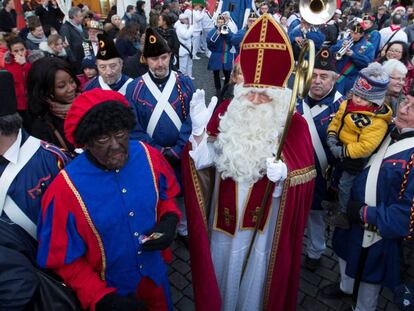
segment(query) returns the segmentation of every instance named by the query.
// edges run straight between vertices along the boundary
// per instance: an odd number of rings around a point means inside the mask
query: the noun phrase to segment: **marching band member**
[[[303,101],[298,102],[297,111],[303,115],[309,127],[316,161],[317,176],[315,182],[315,188],[312,206],[307,224],[308,243],[306,249],[306,255],[304,264],[307,269],[313,271],[317,268],[321,257],[326,248],[325,237],[325,231],[326,227],[324,219],[324,212],[321,206],[321,202],[328,199],[326,173],[329,164],[333,164],[334,160],[326,143],[327,133],[327,129],[332,115],[336,113],[340,104],[346,99],[341,93],[336,90],[336,79],[337,75],[335,69],[334,58],[327,48],[323,48],[318,54],[316,58],[312,79],[312,83],[308,94]]]
[[[354,293],[357,302],[355,310],[372,311],[377,310],[378,298],[382,285],[393,289],[401,283],[401,277],[400,268],[403,239],[409,240],[414,237],[414,170],[412,170],[414,159],[414,93],[410,93],[400,105],[398,109],[394,129],[386,136],[377,152],[373,155],[365,168],[355,179],[350,202],[348,206],[348,215],[352,223],[351,230],[336,229],[333,238],[333,249],[338,256],[341,278],[339,283],[331,284],[322,289],[323,296],[327,298],[335,298],[339,299]]]
[[[374,48],[375,54],[375,56],[378,52],[380,44],[381,38],[381,36],[378,30],[377,31],[377,26],[374,24],[375,20],[374,16],[368,15],[368,14],[363,16],[363,20],[362,24],[361,24],[364,30],[366,40],[372,44]]]
[[[191,78],[171,70],[169,66],[171,51],[165,40],[152,28],[147,28],[143,53],[143,59],[147,64],[149,68],[148,72],[134,80],[127,89],[126,97],[137,116],[137,124],[131,133],[131,137],[147,143],[159,150],[171,165],[180,181],[181,157],[182,150],[187,142],[191,132],[191,122],[189,114],[189,104],[194,92],[194,87]],[[179,238],[186,244],[187,228],[185,216],[185,211],[178,227]]]
[[[358,23],[354,23],[350,30],[351,32],[350,37],[339,41],[329,49],[333,53],[337,53],[342,48],[346,47],[352,39],[353,45],[349,48],[347,48],[342,56],[336,56],[337,59],[336,68],[339,75],[337,81],[337,90],[343,94],[346,95],[348,91],[352,88],[355,81],[360,70],[366,67],[374,60],[375,52],[373,45],[365,39],[363,27]]]
[[[289,34],[289,38],[292,44],[295,59],[297,60],[299,56],[301,49],[303,41],[307,39],[313,40],[315,47],[316,52],[321,48],[323,43],[325,40],[325,35],[320,31],[306,21],[302,17],[301,23],[292,30]]]
[[[208,65],[208,70],[213,71],[214,77],[214,83],[216,91],[216,95],[220,94],[221,89],[220,72],[222,70],[224,75],[225,79],[224,85],[225,83],[226,85],[229,81],[232,68],[233,64],[233,58],[234,54],[230,52],[231,48],[231,40],[233,33],[230,28],[225,23],[225,18],[220,14],[217,19],[216,26],[207,36],[207,43],[208,47],[212,54],[211,54]]]
[[[85,85],[84,90],[87,91],[96,88],[100,88],[106,90],[113,90],[125,95],[128,86],[132,81],[132,79],[122,73],[122,69],[123,61],[116,48],[113,40],[102,34],[98,34],[99,46],[98,52],[96,58],[96,62],[99,75]]]

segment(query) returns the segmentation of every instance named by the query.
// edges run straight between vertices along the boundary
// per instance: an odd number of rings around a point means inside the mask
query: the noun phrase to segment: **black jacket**
[[[64,120],[59,118],[55,116],[48,111],[44,116],[33,116],[30,131],[29,131],[31,135],[44,141],[49,142],[61,148],[66,149],[69,153],[73,153],[75,148],[67,140],[64,133]],[[66,147],[62,144],[60,138],[66,145]],[[59,139],[57,135],[60,135]],[[29,105],[30,108],[30,102]]]
[[[148,71],[148,69],[147,65],[140,62],[141,56],[142,55],[141,51],[138,51],[135,55],[127,57],[124,61],[123,66],[123,71],[122,69],[123,74],[124,74],[134,79],[144,74]]]
[[[35,240],[25,232],[22,228],[3,219],[0,219],[0,310],[24,310],[32,300],[39,286],[39,282],[34,269],[36,262],[36,258],[37,244]]]
[[[7,32],[11,32],[13,28],[16,28],[17,26],[16,12],[15,10],[11,10],[11,12],[8,12],[4,9],[3,8],[0,12],[0,31]]]
[[[172,53],[171,60],[171,65],[173,70],[178,70],[179,66],[179,51],[180,45],[175,29],[171,27],[165,30],[159,27],[158,29],[157,27],[157,32],[167,41],[168,45],[170,48]]]
[[[58,32],[59,30],[60,32],[61,22],[62,13],[59,8],[55,8],[50,2],[46,10],[42,5],[41,5],[36,8],[35,13],[38,16],[43,27],[47,26],[55,28]]]
[[[86,34],[84,32],[80,33],[68,20],[62,26],[60,30],[61,37],[66,38],[69,44],[70,53],[71,57],[70,61],[78,74],[81,73],[81,63],[84,56],[84,50],[82,44],[86,38]]]
[[[132,15],[131,18],[131,22],[136,23],[139,25],[140,29],[140,34],[145,33],[145,31],[147,27],[147,19],[144,11],[138,11]]]

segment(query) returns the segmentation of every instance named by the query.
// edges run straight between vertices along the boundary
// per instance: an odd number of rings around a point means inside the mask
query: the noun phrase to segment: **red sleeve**
[[[177,205],[175,198],[180,192],[180,187],[174,173],[173,169],[158,150],[142,142],[141,143],[146,151],[152,166],[157,182],[159,197],[157,208],[157,221],[159,221],[161,217],[167,213],[175,213],[181,219],[181,213]],[[162,251],[162,256],[167,263],[172,261],[173,257],[170,248],[168,248]]]
[[[148,152],[150,158],[157,182],[159,195],[159,201],[157,207],[157,216],[158,220],[167,213],[175,213],[181,219],[181,213],[177,205],[175,198],[180,192],[180,187],[177,181],[174,171],[170,165],[158,150],[148,145],[143,144],[144,147]]]
[[[65,283],[75,291],[83,309],[88,309],[88,306],[91,311],[95,310],[96,303],[106,295],[116,291],[116,289],[107,287],[105,281],[101,280],[97,273],[93,270],[83,257],[82,257],[70,264],[67,264],[55,269],[56,273],[61,276]]]
[[[90,308],[94,310],[95,304],[105,295],[116,290],[107,286],[106,281],[99,276],[102,269],[102,259],[101,252],[96,238],[84,215],[80,206],[80,202],[73,191],[77,191],[67,178],[66,171],[61,171],[46,192],[42,199],[42,207],[41,216],[38,223],[38,239],[39,243],[37,261],[41,267],[51,269],[61,276],[65,283],[74,290],[84,309]]]

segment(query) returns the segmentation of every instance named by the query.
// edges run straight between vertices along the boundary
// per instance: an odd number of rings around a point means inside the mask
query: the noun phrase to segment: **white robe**
[[[243,279],[240,285],[241,271],[253,234],[253,230],[241,230],[240,226],[243,216],[245,201],[249,192],[249,185],[246,183],[237,183],[237,189],[238,201],[237,212],[238,218],[235,236],[234,237],[213,228],[215,208],[217,201],[219,175],[216,172],[216,182],[213,197],[215,201],[212,206],[211,214],[209,218],[209,227],[211,231],[211,238],[210,243],[212,258],[219,287],[222,299],[222,310],[227,311],[253,311],[262,309],[264,285],[267,274],[268,263],[269,261],[279,208],[280,198],[282,187],[279,186],[275,188],[271,208],[265,228],[263,233],[258,232]],[[194,161],[196,169],[201,169],[213,165],[214,153],[214,149],[211,143],[207,143],[206,136],[198,146],[191,136],[189,137],[193,147],[189,154]]]

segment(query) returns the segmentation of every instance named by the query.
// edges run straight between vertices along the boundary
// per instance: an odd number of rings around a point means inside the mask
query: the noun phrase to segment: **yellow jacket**
[[[328,127],[328,135],[336,135],[343,144],[344,146],[344,156],[354,159],[368,157],[375,151],[382,141],[387,131],[389,122],[391,121],[392,115],[392,110],[388,105],[384,105],[383,108],[375,112],[363,111],[359,111],[345,112],[348,102],[346,99],[340,106],[334,117]]]

